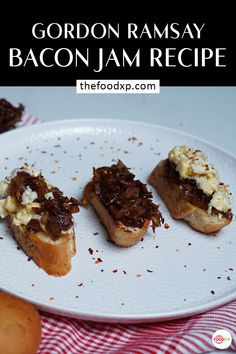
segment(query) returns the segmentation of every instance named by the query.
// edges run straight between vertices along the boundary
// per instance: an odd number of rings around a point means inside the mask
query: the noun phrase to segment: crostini
[[[93,169],[93,178],[85,187],[83,195],[83,205],[91,204],[100,218],[107,231],[112,242],[118,246],[123,247],[128,247],[137,243],[146,233],[151,222],[153,231],[164,222],[158,205],[152,203],[152,194],[147,190],[146,185],[139,181],[134,179],[135,177],[120,159],[117,164],[113,164],[111,167],[106,166]]]
[[[232,218],[231,206],[232,202],[232,197],[227,185],[220,181],[218,173],[212,165],[208,163],[207,157],[199,150],[193,150],[187,146],[176,146],[170,151],[167,159],[161,161],[154,169],[150,175],[148,181],[156,190],[165,203],[173,218],[178,219],[182,219],[189,223],[192,228],[206,234],[215,234],[231,222]]]
[[[27,256],[50,275],[59,276],[67,274],[71,268],[71,258],[76,252],[75,241],[74,222],[72,214],[79,212],[78,201],[73,198],[68,198],[57,188],[53,186],[43,177],[41,173],[32,170],[27,166],[15,170],[10,177],[3,180],[0,184],[0,218],[7,218],[11,230],[15,239]]]

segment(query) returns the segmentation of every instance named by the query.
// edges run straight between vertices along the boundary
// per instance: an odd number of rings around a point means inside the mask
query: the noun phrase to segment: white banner
[[[121,80],[117,79],[111,80],[89,80],[85,79],[83,80],[76,80],[76,93],[79,94],[115,94],[113,93],[120,94],[139,94],[143,93],[148,94],[153,94],[160,93],[160,80]]]

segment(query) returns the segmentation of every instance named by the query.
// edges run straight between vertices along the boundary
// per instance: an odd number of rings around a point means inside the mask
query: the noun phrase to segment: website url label
[[[79,94],[110,94],[116,93],[125,94],[127,93],[132,94],[142,93],[153,94],[160,93],[160,80],[89,80],[86,79],[82,80],[76,80],[76,93]]]

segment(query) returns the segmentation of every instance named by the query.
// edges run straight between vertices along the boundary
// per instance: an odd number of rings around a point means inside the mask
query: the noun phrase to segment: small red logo
[[[215,336],[213,340],[218,344],[219,344],[223,343],[224,339],[225,338],[221,335],[216,335],[218,336]]]

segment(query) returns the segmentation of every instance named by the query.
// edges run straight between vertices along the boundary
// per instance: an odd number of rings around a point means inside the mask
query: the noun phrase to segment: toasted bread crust
[[[15,239],[20,246],[27,255],[29,257],[41,268],[45,270],[49,275],[58,276],[66,275],[71,269],[71,257],[75,255],[76,251],[75,240],[75,233],[73,228],[71,229],[57,240],[55,241],[48,236],[42,232],[33,233],[26,232],[26,227],[23,225],[18,226],[13,223],[13,219],[9,217],[9,226],[13,233]]]
[[[223,216],[220,218],[216,215],[208,215],[207,211],[200,208],[192,204],[184,198],[182,194],[178,185],[174,184],[169,184],[164,167],[167,160],[162,160],[154,169],[148,178],[148,182],[156,189],[158,193],[165,203],[172,217],[176,219],[182,219],[189,223],[192,228],[203,233],[208,234],[214,234],[221,230],[225,226],[229,224],[231,220]]]
[[[112,242],[118,246],[123,247],[129,247],[134,245],[140,241],[142,237],[146,234],[151,220],[146,220],[142,228],[135,228],[127,227],[121,223],[117,223],[111,216],[106,208],[104,207],[99,198],[93,191],[90,191],[87,197],[90,203],[93,207],[98,215],[102,223],[106,228]]]

